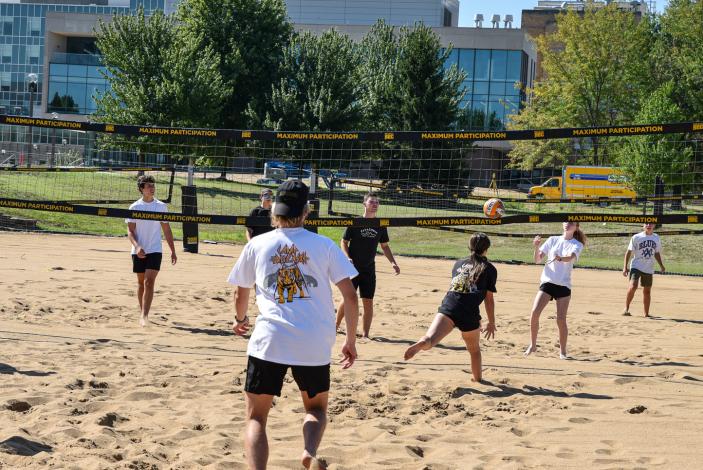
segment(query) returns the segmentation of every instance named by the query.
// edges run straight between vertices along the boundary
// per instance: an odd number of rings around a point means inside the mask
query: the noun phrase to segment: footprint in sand
[[[591,423],[592,421],[593,420],[583,417],[574,417],[576,418],[571,418],[568,420],[570,423],[583,424]]]

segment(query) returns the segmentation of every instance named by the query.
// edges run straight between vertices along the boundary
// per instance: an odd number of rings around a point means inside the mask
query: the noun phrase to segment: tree
[[[648,71],[650,66],[647,54],[654,44],[653,24],[646,15],[638,21],[632,12],[618,10],[617,3],[600,8],[588,4],[583,14],[572,10],[557,16],[557,28],[554,33],[538,37],[537,44],[546,78],[536,84],[534,90],[527,90],[531,98],[518,116],[513,116],[510,129],[528,129],[550,127],[597,127],[632,121],[640,107],[641,100],[655,86]],[[601,137],[579,139],[573,142],[533,141],[518,142],[511,154],[512,165],[527,169],[534,167],[575,162],[570,155],[575,152],[578,162],[596,165],[608,163],[608,157]]]
[[[361,118],[361,111],[359,103],[360,85],[358,74],[360,59],[358,47],[349,37],[334,30],[328,30],[319,37],[307,32],[295,36],[285,51],[282,67],[283,76],[273,88],[270,107],[265,120],[265,127],[278,130],[309,130],[322,131],[357,129]]]
[[[272,86],[279,83],[281,75],[280,66],[293,31],[292,25],[288,21],[285,3],[281,0],[185,0],[180,3],[177,15],[188,36],[194,40],[200,48],[213,50],[223,82],[224,99],[219,123],[222,128],[246,128],[250,125],[259,126],[268,108]]]
[[[399,47],[394,27],[388,24],[383,20],[378,20],[371,28],[360,44],[361,63],[359,69],[359,75],[361,86],[360,104],[363,116],[363,128],[367,130],[376,130],[380,131],[394,129],[399,121],[398,93],[399,79],[397,71],[397,65],[399,53]]]
[[[673,93],[675,99],[684,113],[687,120],[703,120],[703,53],[703,3],[699,0],[671,0],[661,18],[660,46],[657,50],[658,54],[659,71],[664,80],[673,80],[675,84]]]
[[[447,71],[444,65],[451,51],[451,47],[444,49],[441,44],[437,35],[431,28],[417,22],[413,28],[401,27],[398,39],[398,56],[396,66],[395,104],[398,108],[398,121],[393,123],[396,130],[448,130],[458,117],[459,105],[465,94],[462,83],[466,75],[454,66]]]
[[[623,139],[618,148],[618,161],[628,176],[630,186],[640,195],[654,195],[655,176],[661,176],[666,184],[674,187],[675,192],[681,193],[681,186],[693,184],[695,175],[693,147],[680,135],[656,135],[634,136]],[[682,109],[675,103],[673,97],[676,86],[672,81],[662,85],[649,96],[636,118],[638,122],[654,123],[682,121],[684,116]]]
[[[97,44],[107,71],[105,76],[111,88],[96,98],[97,105],[96,120],[121,124],[136,124],[181,127],[213,127],[217,122],[224,97],[223,82],[218,69],[218,58],[209,47],[202,48],[179,27],[174,18],[159,10],[147,18],[141,6],[135,15],[114,16],[111,23],[100,22],[96,32]],[[160,151],[171,153],[174,147],[162,146],[158,138],[142,137],[137,139],[117,141],[105,135],[102,144],[136,150],[141,156],[141,151]],[[206,151],[205,147],[180,145],[179,154],[201,155]]]

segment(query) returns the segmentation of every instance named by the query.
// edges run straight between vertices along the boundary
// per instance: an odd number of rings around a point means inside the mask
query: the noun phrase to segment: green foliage
[[[628,176],[631,186],[638,194],[645,195],[654,194],[654,182],[657,175],[664,177],[665,183],[669,186],[684,185],[692,183],[695,172],[693,172],[693,150],[680,135],[647,135],[631,137],[623,140],[622,144],[617,146],[618,150],[618,161]],[[684,115],[681,109],[672,98],[675,87],[674,82],[667,82],[662,85],[650,95],[644,103],[641,110],[636,117],[637,122],[677,122],[683,120]]]
[[[399,121],[398,93],[399,79],[397,71],[399,47],[394,27],[379,19],[371,28],[360,44],[361,62],[359,70],[360,82],[362,89],[360,97],[360,104],[363,114],[363,128],[369,130],[385,130],[394,129]]]
[[[295,36],[285,51],[282,66],[283,76],[273,88],[270,107],[264,123],[266,127],[278,130],[313,130],[317,131],[346,130],[358,128],[361,117],[361,110],[359,105],[360,83],[358,76],[360,61],[359,47],[348,37],[333,30],[329,30],[318,37],[307,31]]]
[[[555,32],[538,38],[537,43],[546,79],[536,84],[534,90],[529,90],[530,100],[523,111],[512,119],[511,129],[529,129],[549,127],[592,127],[632,122],[643,98],[653,88],[647,54],[653,47],[652,23],[646,16],[638,22],[632,13],[618,9],[617,3],[600,8],[588,4],[583,14],[570,10],[557,17],[557,28]],[[603,138],[586,138],[576,142],[530,141],[516,143],[511,159],[514,166],[527,169],[534,167],[576,163],[600,165],[610,163],[610,157],[605,151]],[[568,157],[576,152],[574,160]]]
[[[396,104],[399,110],[398,122],[392,127],[397,130],[446,130],[457,120],[459,104],[465,93],[462,84],[466,73],[459,72],[455,66],[445,72],[444,65],[452,48],[443,49],[436,33],[431,28],[417,22],[413,28],[402,27],[398,38],[397,81],[398,86],[395,92]]]
[[[226,128],[247,128],[250,124],[257,127],[268,108],[272,85],[279,83],[281,75],[280,66],[293,31],[292,25],[288,21],[285,3],[281,0],[185,0],[180,3],[177,15],[188,36],[203,50],[210,49],[214,51],[222,81],[221,87],[224,94],[222,112],[218,121],[220,126]]]
[[[661,19],[660,45],[657,49],[658,53],[656,57],[663,80],[673,80],[675,84],[674,91],[675,98],[688,120],[703,120],[703,2],[694,0],[671,0]]]
[[[208,127],[216,124],[223,96],[223,82],[218,70],[218,58],[209,47],[202,48],[179,27],[173,17],[164,15],[162,11],[156,11],[151,17],[146,17],[141,7],[135,15],[115,16],[111,23],[100,22],[97,31],[97,45],[101,52],[111,90],[97,98],[97,117],[103,121],[121,124],[135,124],[192,127]]]

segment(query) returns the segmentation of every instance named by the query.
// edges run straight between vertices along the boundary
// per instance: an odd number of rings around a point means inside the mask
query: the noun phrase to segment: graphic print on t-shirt
[[[642,257],[647,260],[653,257],[657,246],[656,242],[653,240],[645,240],[640,242],[638,246]]]
[[[452,278],[449,290],[453,292],[464,293],[473,293],[477,292],[477,288],[475,284],[469,283],[469,274],[473,266],[471,264],[465,263],[457,270],[455,275]]]
[[[267,276],[266,283],[267,288],[273,288],[274,292],[274,298],[281,304],[288,302],[293,302],[295,298],[302,299],[310,298],[310,288],[317,287],[317,279],[304,273],[304,268],[310,259],[305,251],[301,251],[293,244],[289,245],[279,246],[275,255],[271,256],[270,261],[277,268],[276,272]]]

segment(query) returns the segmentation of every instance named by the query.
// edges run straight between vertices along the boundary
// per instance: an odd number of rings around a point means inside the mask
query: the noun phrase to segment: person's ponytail
[[[468,274],[467,281],[469,285],[474,285],[478,280],[485,270],[488,264],[486,259],[483,255],[490,246],[490,240],[486,234],[482,233],[476,233],[470,238],[469,246],[471,253],[470,260],[471,268]]]
[[[583,231],[581,230],[579,225],[577,223],[577,228],[574,232],[573,237],[583,245],[585,246],[587,242],[587,237]]]

